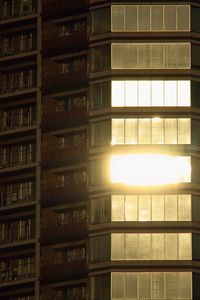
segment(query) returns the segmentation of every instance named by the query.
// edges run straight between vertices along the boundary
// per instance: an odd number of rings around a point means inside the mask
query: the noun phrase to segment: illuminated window
[[[151,118],[133,119],[112,119],[112,145],[121,144],[191,144],[191,119],[187,118],[170,118],[166,119],[158,118]]]
[[[191,66],[191,47],[190,43],[112,43],[111,48],[111,68],[114,69],[189,69]]]
[[[114,300],[123,299],[121,300],[130,299],[179,299],[192,300],[192,272],[111,272],[111,299]]]
[[[111,97],[112,107],[125,107],[134,106],[132,107],[141,106],[186,106],[190,106],[190,96],[191,82],[188,80],[157,80],[159,81],[153,80],[146,81],[138,80],[133,80],[131,81],[112,81],[112,92]]]
[[[111,30],[114,31],[190,31],[190,5],[111,5],[111,19],[112,17]]]
[[[110,162],[110,179],[112,183],[116,184],[116,183],[120,184],[140,186],[154,186],[168,184],[176,184],[186,182],[191,182],[191,158],[187,156],[174,156],[155,154],[131,154],[127,155],[112,155]]]

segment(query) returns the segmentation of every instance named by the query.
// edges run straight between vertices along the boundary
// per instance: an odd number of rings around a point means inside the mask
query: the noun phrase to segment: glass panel
[[[100,9],[92,11],[92,33],[96,34],[99,33],[106,32],[110,31],[110,9],[108,8],[102,8],[104,9]]]
[[[151,196],[149,195],[142,195],[144,196],[139,196],[139,221],[150,221],[151,219]]]
[[[130,106],[136,106],[138,105],[137,101],[138,97],[137,81],[125,81],[125,106],[129,107]]]
[[[152,275],[152,298],[155,299],[163,299],[164,297],[164,273],[158,272],[153,272]]]
[[[139,106],[151,106],[151,102],[150,104],[151,98],[151,82],[149,81],[138,81],[138,98]]]
[[[126,273],[125,282],[125,298],[128,299],[132,299],[137,298],[138,284],[138,273]]]
[[[153,118],[152,121],[152,144],[164,144],[164,120],[159,118]]]
[[[165,5],[164,8],[164,29],[168,31],[172,31],[176,30],[176,6]]]
[[[124,221],[124,196],[120,195],[112,195],[112,221]]]
[[[191,195],[179,195],[178,198],[178,220],[181,221],[191,221]]]
[[[155,31],[158,31],[163,30],[163,6],[159,5],[152,5],[151,8],[151,29]]]
[[[164,195],[153,195],[152,198],[152,221],[164,221]]]
[[[125,234],[125,259],[128,260],[137,260],[139,258],[140,260],[140,257],[138,257],[138,234]]]
[[[165,119],[165,144],[177,144],[177,119]]]
[[[162,233],[163,234],[159,234],[155,233],[157,234],[152,234],[152,258],[150,259],[155,260],[164,260],[164,234]]]
[[[190,30],[190,7],[188,4],[187,6],[181,5],[177,5],[177,30]]]
[[[178,43],[176,47],[177,47],[177,67],[180,68],[190,68],[191,66],[190,44],[182,43]]]
[[[136,31],[137,29],[137,6],[126,5],[125,8],[125,29],[128,31]]]
[[[124,81],[112,81],[112,107],[118,107],[122,106],[123,108],[124,104],[124,100],[125,100],[124,98],[125,94],[124,85]]]
[[[137,49],[138,59],[138,63],[137,68],[146,69],[152,68],[151,67],[150,60],[150,56],[151,44],[138,44]],[[131,52],[130,55],[133,55]]]
[[[124,248],[125,244],[124,243],[124,234],[111,234],[111,259],[114,260],[124,260]]]
[[[112,9],[112,31],[119,31],[124,30],[124,6],[118,6],[120,5],[114,6],[113,4]]]
[[[141,7],[139,4],[138,9],[138,23],[139,27],[138,29],[142,31],[150,30],[150,6],[141,5]]]
[[[179,273],[178,288],[178,295],[180,299],[192,299],[192,274],[189,272],[181,272]]]
[[[176,221],[177,219],[177,195],[166,195],[165,198],[165,221]]]
[[[167,272],[165,273],[166,279],[166,298],[169,299],[174,299],[178,298],[178,278],[179,276],[177,272],[171,273],[173,272]]]
[[[146,300],[146,298],[150,299],[151,297],[151,273],[139,273],[139,299],[145,298]]]
[[[191,119],[187,118],[181,118],[183,119],[178,119],[178,144],[190,144],[191,142]]]
[[[137,137],[138,139],[138,120],[136,119],[126,119],[125,122],[125,133],[126,131],[125,140],[125,144],[137,144],[138,142]]]
[[[152,81],[152,106],[164,106],[164,82],[162,81]]]
[[[150,144],[151,142],[151,129],[150,124],[151,126],[150,119],[144,118],[146,119],[138,119],[139,123],[139,131],[138,135],[139,140],[139,144]]]
[[[162,44],[151,44],[151,59],[150,68],[155,69],[162,69],[164,66],[164,45]]]
[[[191,233],[179,233],[179,259],[186,260],[191,260],[192,258],[192,254],[191,249],[192,251],[192,244]]]
[[[175,81],[165,81],[165,106],[177,106],[177,82]]]
[[[171,69],[178,68],[179,66],[177,62],[178,61],[177,54],[177,44],[172,44],[172,43],[170,44],[166,44],[165,47],[165,68],[169,68]],[[171,23],[171,20],[170,21]]]
[[[187,80],[180,80],[182,81],[178,81],[178,106],[190,106],[190,98],[191,100],[190,91],[190,86],[191,82],[189,80],[185,81]]]
[[[138,219],[138,196],[131,195],[127,195],[126,197],[125,195],[125,221],[137,221]]]
[[[112,293],[111,295],[112,299],[123,299],[125,295],[125,273],[111,273],[111,281],[112,279],[111,285],[112,289]]]
[[[119,144],[124,144],[124,119],[112,119],[112,145]]]
[[[150,260],[151,258],[151,235],[149,234],[139,234],[138,237],[138,255],[139,255],[138,259],[143,260]]]
[[[177,234],[171,233],[173,234],[165,234],[165,259],[168,260],[177,260],[178,258],[178,253],[177,248],[178,250]]]

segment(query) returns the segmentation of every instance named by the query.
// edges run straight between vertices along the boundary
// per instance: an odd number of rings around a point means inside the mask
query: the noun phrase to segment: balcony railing
[[[7,168],[22,166],[30,164],[34,162],[35,160],[35,151],[31,150],[18,150],[14,151],[11,151],[7,154],[3,154],[1,158],[1,167],[2,169]]]
[[[33,226],[28,227],[26,226],[20,226],[14,225],[16,226],[9,230],[2,230],[0,233],[0,244],[5,244],[17,242],[29,240],[34,238],[35,236],[35,227]]]
[[[36,49],[36,37],[34,36],[35,37],[23,38],[24,39],[18,38],[14,38],[10,40],[6,41],[1,41],[0,44],[0,57],[4,57],[11,56],[28,52],[32,51]]]
[[[4,192],[0,193],[0,207],[7,206],[15,205],[35,201],[35,191],[31,191],[26,188],[23,189],[10,192]]]
[[[11,74],[7,74],[8,78],[3,80],[4,81],[0,82],[0,94],[5,94],[15,92],[19,92],[23,91],[36,87],[36,75],[33,71],[33,73],[25,75],[26,74],[17,74],[13,73]]]
[[[8,1],[4,1],[4,4],[0,6],[0,20],[6,20],[20,17],[34,14],[35,12],[36,14],[36,2],[35,0],[17,1],[12,1],[6,0]],[[3,4],[3,1],[2,2]]]
[[[15,280],[23,280],[27,279],[32,278],[36,275],[35,274],[34,270],[35,264],[21,264],[16,267],[10,267],[3,269],[0,270],[0,282],[7,282]],[[25,272],[19,271],[23,269],[27,269],[30,271]]]

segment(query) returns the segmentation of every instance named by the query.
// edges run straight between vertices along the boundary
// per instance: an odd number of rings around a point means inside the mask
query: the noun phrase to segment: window
[[[112,43],[111,48],[111,54],[112,60],[111,65],[111,69],[191,69],[191,47],[190,43]]]
[[[104,109],[108,107],[110,107],[110,103],[111,89],[110,82],[104,82],[100,83],[91,85],[91,110],[96,111],[94,110]]]
[[[92,33],[95,34],[104,33],[110,31],[111,23],[110,25],[111,16],[110,12],[110,8],[102,8],[104,9],[100,9],[92,11]]]
[[[96,72],[105,71],[110,69],[110,44],[106,44],[101,46],[93,48],[92,47],[91,54],[91,72]]]
[[[106,197],[100,197],[96,199],[92,199],[91,204],[91,223],[96,224],[104,223],[112,221],[111,220],[111,201],[110,197],[104,196]]]
[[[91,124],[91,145],[94,146],[105,146],[110,144],[111,138],[110,140],[111,134],[110,121],[103,121],[101,122],[96,122]]]
[[[112,31],[190,31],[190,5],[111,5],[111,21],[112,19],[111,28]]]

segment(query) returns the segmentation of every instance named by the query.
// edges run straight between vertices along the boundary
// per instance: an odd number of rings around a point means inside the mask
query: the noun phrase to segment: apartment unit
[[[125,300],[153,299],[200,300],[200,229],[199,225],[200,217],[200,158],[199,154],[200,134],[200,61],[199,57],[200,21],[200,1],[148,1],[76,0],[72,1],[40,0],[2,0],[0,7],[0,256],[0,300]]]

